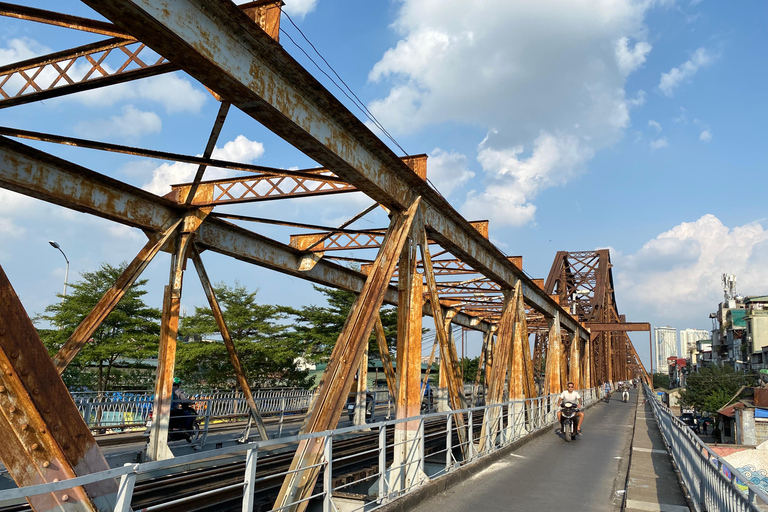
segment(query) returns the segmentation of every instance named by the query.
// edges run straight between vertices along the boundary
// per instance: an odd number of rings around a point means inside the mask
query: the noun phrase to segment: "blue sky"
[[[490,238],[509,255],[524,255],[524,269],[534,277],[546,277],[556,251],[611,247],[618,306],[628,319],[681,328],[710,328],[708,315],[721,299],[720,273],[736,273],[741,294],[768,293],[768,246],[764,202],[766,190],[766,69],[768,4],[761,1],[719,2],[710,1],[551,0],[534,2],[426,0],[347,2],[328,0],[286,0],[286,10],[302,31],[409,154],[429,153],[428,178],[469,220],[490,219]],[[203,87],[182,72],[89,93],[0,110],[0,125],[192,154],[202,153],[218,105]],[[70,280],[106,261],[114,264],[131,259],[146,241],[140,232],[0,190],[0,261],[31,315],[41,312],[62,290],[64,259],[46,243],[52,238],[59,242],[71,261]],[[219,139],[219,157],[285,168],[310,168],[314,163],[234,108]],[[162,194],[171,183],[189,180],[190,167],[46,144],[36,146],[132,184]],[[263,302],[296,305],[323,300],[305,282],[206,253],[204,257],[212,280],[258,288]],[[0,21],[0,65],[98,40],[100,37],[3,17]],[[360,194],[266,203],[227,210],[245,214],[337,225],[371,203]],[[158,306],[167,275],[167,256],[161,254],[148,270],[150,302]],[[361,115],[284,34],[280,43],[357,114]],[[23,4],[98,18],[81,2],[28,2]],[[187,311],[206,302],[194,275],[188,272],[182,302]],[[285,242],[298,230],[257,226],[256,230]],[[309,52],[309,46],[284,16],[282,29]],[[385,219],[380,213],[357,225],[381,227]],[[636,347],[647,363],[647,337],[640,335]],[[222,170],[210,170],[206,177],[224,176]]]

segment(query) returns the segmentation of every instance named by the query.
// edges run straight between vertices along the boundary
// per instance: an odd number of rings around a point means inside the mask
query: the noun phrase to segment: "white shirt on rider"
[[[578,405],[581,399],[580,394],[576,391],[570,391],[566,390],[561,393],[559,398],[561,403],[564,402],[571,402]]]

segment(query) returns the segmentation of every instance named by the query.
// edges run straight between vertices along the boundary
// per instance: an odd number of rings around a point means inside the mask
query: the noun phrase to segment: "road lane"
[[[494,511],[547,511],[562,510],[585,511],[619,511],[621,497],[614,492],[624,488],[629,450],[634,422],[635,409],[638,393],[632,389],[628,404],[616,399],[621,394],[613,393],[610,403],[599,402],[587,411],[582,429],[585,434],[568,444],[551,428],[548,433],[528,443],[515,452],[469,479],[422,503],[414,508],[414,512],[462,512],[471,510]]]

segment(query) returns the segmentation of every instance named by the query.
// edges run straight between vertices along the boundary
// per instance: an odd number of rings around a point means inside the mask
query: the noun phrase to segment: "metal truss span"
[[[96,34],[93,42],[0,68],[0,109],[180,70],[206,87],[221,105],[198,157],[5,127],[0,132],[0,188],[142,230],[149,240],[50,362],[11,288],[14,277],[0,273],[0,291],[14,307],[11,315],[0,315],[0,364],[6,372],[0,390],[2,438],[23,439],[11,452],[0,447],[0,456],[20,486],[84,476],[104,468],[103,457],[87,435],[74,405],[61,398],[54,413],[40,396],[39,377],[66,394],[60,376],[149,263],[162,252],[169,260],[169,280],[165,287],[153,408],[155,422],[147,449],[148,459],[158,461],[174,457],[167,443],[180,307],[187,266],[190,259],[214,315],[236,377],[263,442],[267,434],[204,264],[206,250],[319,284],[353,292],[358,295],[330,357],[277,505],[288,510],[302,511],[328,455],[318,433],[335,428],[357,372],[366,368],[366,351],[373,332],[380,347],[387,347],[379,314],[383,303],[399,307],[395,371],[388,350],[381,354],[398,419],[394,428],[398,467],[417,468],[414,457],[421,434],[417,416],[421,403],[422,317],[434,318],[436,343],[429,364],[440,354],[439,387],[447,391],[447,423],[453,426],[464,460],[472,460],[471,424],[460,412],[468,406],[452,325],[483,333],[481,365],[490,413],[483,415],[482,445],[492,447],[501,442],[502,425],[511,423],[500,414],[506,399],[542,401],[542,396],[558,393],[567,379],[577,380],[582,388],[629,376],[639,361],[624,331],[633,330],[617,312],[608,252],[558,254],[548,280],[532,279],[522,269],[522,256],[507,256],[490,241],[488,221],[467,221],[427,182],[427,155],[397,156],[280,46],[278,39],[282,1],[260,0],[237,6],[227,0],[83,0],[111,23],[7,4],[0,5],[0,15]],[[198,168],[193,182],[176,184],[163,198],[9,138],[70,145],[73,151],[97,150],[192,164]],[[293,171],[215,160],[211,156],[232,105],[323,167]],[[348,191],[367,195],[374,204],[337,227],[233,213],[222,208],[244,208],[256,201],[327,199]],[[62,508],[75,511],[126,505],[114,481],[108,479],[104,485],[75,485]],[[310,231],[281,240],[266,237],[233,222],[265,222]],[[390,222],[376,230],[354,229],[355,222],[377,208],[385,209]],[[243,174],[228,179],[204,180],[207,168],[220,167]],[[417,470],[403,469],[396,476],[408,486],[422,478]],[[368,250],[366,258],[345,257],[337,251]],[[359,272],[338,262],[361,263]],[[532,356],[529,335],[537,336]],[[533,418],[530,406],[521,415]]]

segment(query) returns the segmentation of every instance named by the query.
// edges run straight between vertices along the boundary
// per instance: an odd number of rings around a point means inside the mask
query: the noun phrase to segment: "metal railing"
[[[696,511],[701,512],[759,511],[768,509],[768,495],[752,483],[740,472],[713,452],[689,427],[680,420],[664,405],[656,399],[652,390],[644,384],[645,396],[652,405],[652,409],[665,443],[680,472],[682,480],[687,489]]]
[[[108,393],[72,393],[73,398],[83,418],[91,429],[127,429],[144,426],[149,420],[153,405],[153,394],[146,392],[110,392]],[[276,389],[254,390],[254,399],[261,415],[267,416],[305,413],[309,409],[313,392],[309,390],[294,388]],[[196,394],[190,397],[199,415],[212,419],[221,419],[247,417],[250,412],[242,392],[212,392]]]
[[[256,468],[260,455],[278,447],[294,447],[304,440],[316,439],[324,443],[324,457],[314,466],[323,470],[322,490],[311,498],[322,499],[324,512],[331,512],[340,509],[334,501],[346,499],[345,510],[374,510],[438,477],[481,459],[518,440],[550,426],[556,421],[557,394],[536,398],[400,419],[227,447],[166,460],[126,465],[122,467],[62,481],[0,492],[0,503],[50,492],[57,492],[108,479],[120,479],[115,511],[129,512],[135,483],[150,474],[155,477],[164,470],[169,471],[205,460],[236,455],[245,460],[243,480],[237,483],[191,496],[165,502],[161,506],[177,505],[217,493],[243,489],[242,512],[253,512],[254,496],[265,480],[284,479],[290,470],[257,477]],[[347,479],[333,480],[334,468],[362,455],[378,461],[378,469],[353,481]],[[370,436],[372,431],[378,433],[378,442],[366,445],[364,452],[359,446],[350,448],[345,444],[358,436]],[[584,407],[598,400],[598,390],[591,389],[582,391]],[[354,503],[349,503],[349,495],[365,496]],[[479,437],[481,422],[485,422],[485,437]],[[143,510],[152,510],[161,505],[155,504]],[[295,468],[294,472],[309,468]]]

